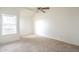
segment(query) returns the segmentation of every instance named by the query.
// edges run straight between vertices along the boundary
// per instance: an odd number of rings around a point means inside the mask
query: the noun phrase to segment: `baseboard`
[[[2,44],[14,41],[21,39],[19,37],[19,35],[15,35],[17,34],[13,35],[9,35],[1,36],[0,39],[0,44]]]
[[[45,37],[51,39],[57,40],[63,42],[67,43],[72,45],[79,46],[79,44],[73,43],[66,41],[62,38],[56,37],[52,37],[47,35],[43,35],[35,34],[43,37]]]

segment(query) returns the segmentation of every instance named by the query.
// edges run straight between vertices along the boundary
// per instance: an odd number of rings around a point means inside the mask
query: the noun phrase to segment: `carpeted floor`
[[[1,45],[0,46],[0,51],[3,52],[78,52],[79,50],[79,46],[77,46],[69,44],[59,41],[52,39],[47,38],[35,35],[31,35],[29,36],[21,37],[21,39],[17,41],[9,43],[8,43]]]

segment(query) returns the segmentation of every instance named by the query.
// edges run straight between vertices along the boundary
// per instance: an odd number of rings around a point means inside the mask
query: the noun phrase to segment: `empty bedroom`
[[[79,52],[79,8],[77,7],[0,7],[0,52]]]

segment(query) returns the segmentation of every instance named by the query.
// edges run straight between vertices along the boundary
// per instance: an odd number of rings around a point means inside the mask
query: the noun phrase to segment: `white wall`
[[[19,15],[20,19],[20,35],[26,35],[33,34],[34,33],[33,20],[33,14],[35,14],[31,11],[26,9],[22,9],[20,12],[20,17]]]
[[[17,17],[17,21],[18,21],[18,9],[16,8],[0,8],[0,43],[5,43],[17,40],[19,39],[18,28],[19,30],[18,26],[19,26],[17,22],[17,32],[16,34],[8,35],[2,35],[2,18],[1,14],[5,14],[14,15]]]
[[[9,8],[5,7],[7,8],[0,8],[0,43],[6,43],[14,41],[19,40],[19,36],[22,35],[28,34],[26,35],[31,34],[33,33],[33,23],[32,18],[33,12],[30,11],[26,9],[22,8]],[[17,33],[16,34],[6,35],[2,35],[1,32],[2,32],[1,29],[2,29],[1,24],[1,19],[2,21],[1,16],[1,14],[3,14],[16,15],[17,17]]]
[[[58,7],[54,8],[56,7],[52,8],[48,11],[45,13],[40,12],[36,14],[34,18],[35,20],[35,32],[36,34],[44,36],[55,39],[69,43],[77,45],[79,45],[79,8],[69,8],[65,7],[64,9],[64,7],[60,8],[56,8]]]

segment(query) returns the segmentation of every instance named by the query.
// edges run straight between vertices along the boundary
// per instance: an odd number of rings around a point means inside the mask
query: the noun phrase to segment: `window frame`
[[[7,14],[3,14],[1,15],[2,17],[2,35],[6,35],[17,34],[17,16],[15,15]],[[4,23],[3,20],[3,16],[10,17],[15,17],[16,18],[15,21],[16,21],[15,26],[15,31],[13,32],[8,32],[10,31],[7,32],[7,30],[4,30],[3,27],[5,27],[3,23]],[[9,25],[9,24],[8,22],[7,25]],[[9,29],[10,29],[10,28],[6,28]],[[11,26],[7,26],[9,27]],[[6,33],[4,33],[5,31]],[[13,28],[11,28],[11,29],[12,29]]]

